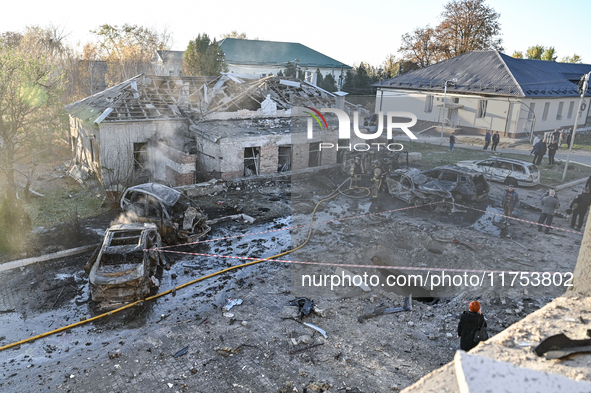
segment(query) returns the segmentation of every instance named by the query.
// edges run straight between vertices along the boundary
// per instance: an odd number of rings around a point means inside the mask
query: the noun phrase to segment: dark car
[[[111,308],[145,298],[149,294],[152,287],[157,287],[159,282],[156,276],[158,266],[165,263],[160,253],[155,248],[161,247],[161,239],[155,224],[148,223],[142,224],[134,223],[114,225],[107,230],[102,245],[97,253],[91,257],[87,266],[91,268],[88,272],[92,300],[99,303],[100,308]]]
[[[482,174],[469,169],[448,165],[422,171],[415,168],[397,170],[387,180],[390,194],[397,198],[414,205],[446,200],[463,201],[487,201],[490,186]]]
[[[178,191],[164,185],[156,183],[147,183],[128,188],[123,194],[120,203],[121,208],[125,214],[124,222],[151,222],[156,224],[164,241],[168,244],[187,243],[194,242],[208,233],[211,229],[207,223],[207,216],[192,200]]]

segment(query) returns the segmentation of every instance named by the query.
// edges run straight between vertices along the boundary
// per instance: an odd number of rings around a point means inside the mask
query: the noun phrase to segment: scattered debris
[[[323,338],[328,338],[327,332],[322,329],[312,324],[305,322],[303,322],[303,324],[317,331],[325,337]]]
[[[367,319],[375,317],[382,315],[400,312],[405,311],[412,311],[412,293],[409,297],[405,297],[404,300],[403,307],[399,307],[387,308],[383,304],[374,309],[371,313],[368,313],[358,317],[358,322],[362,323]]]
[[[219,355],[227,357],[232,356],[232,355],[237,353],[242,350],[242,346],[239,346],[233,349],[228,347],[224,347],[220,348],[219,347],[214,349]]]
[[[183,348],[173,355],[173,358],[178,358],[188,353],[189,345],[187,345],[187,346]]]
[[[301,298],[297,298],[289,302],[288,305],[293,306],[298,306],[299,308],[298,312],[300,320],[305,316],[307,316],[313,311],[314,307],[314,302],[307,298],[303,297]]]
[[[540,357],[546,354],[546,359],[557,359],[562,358],[574,353],[585,352],[591,352],[591,339],[573,340],[562,333],[551,336],[543,340],[533,351]]]
[[[351,272],[345,269],[340,268],[342,267],[338,267],[335,271],[335,275],[338,276],[342,279],[341,282],[345,284],[345,277],[347,277],[349,282],[353,283],[354,286],[358,286],[360,288],[365,292],[367,292],[371,291],[371,288],[362,282],[359,283],[359,285],[355,284],[355,281],[353,280],[354,276]]]
[[[228,311],[235,306],[243,303],[243,300],[241,299],[230,299],[232,298],[228,299],[227,303],[223,308],[223,310]]]

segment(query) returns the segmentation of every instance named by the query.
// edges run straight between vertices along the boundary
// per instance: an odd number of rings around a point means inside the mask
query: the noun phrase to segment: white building
[[[444,85],[448,81],[445,109],[445,127],[447,132],[453,129],[460,134],[479,134],[486,130],[499,131],[502,136],[513,137],[523,137],[533,131],[539,133],[556,129],[573,127],[579,99],[577,88],[580,78],[591,70],[591,64],[575,64],[513,58],[497,51],[478,51],[464,54],[422,69],[418,69],[377,84],[376,113],[380,111],[405,111],[414,113],[418,119],[441,124],[443,107]],[[589,98],[585,98],[578,126],[585,125],[589,112]]]

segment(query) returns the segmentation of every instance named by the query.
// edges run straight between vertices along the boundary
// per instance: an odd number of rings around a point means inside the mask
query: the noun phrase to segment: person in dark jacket
[[[554,165],[554,158],[556,153],[559,147],[558,144],[559,143],[555,140],[553,140],[548,146],[549,165]]]
[[[519,203],[519,198],[518,194],[514,189],[514,184],[509,184],[507,190],[505,190],[502,196],[501,206],[504,208],[504,215],[507,217],[512,217]],[[509,223],[509,219],[505,217],[505,222],[508,226]]]
[[[477,301],[472,301],[469,305],[469,311],[464,311],[461,316],[458,326],[458,336],[460,339],[460,350],[469,351],[479,343],[474,341],[475,332],[483,327],[488,327],[485,319],[481,312],[480,303]]]
[[[485,144],[483,150],[487,150],[489,145],[491,141],[491,135],[489,130],[486,131],[485,140]]]
[[[532,163],[534,164],[538,164],[541,162],[542,158],[545,153],[546,152],[542,153],[544,150],[544,145],[542,141],[541,140],[535,144],[533,148],[534,158]]]
[[[496,151],[496,149],[498,145],[500,140],[500,136],[498,131],[496,131],[494,135],[492,137],[492,142],[491,151]]]
[[[569,209],[572,209],[572,216],[570,228],[580,231],[583,225],[584,218],[591,204],[591,194],[589,188],[585,188],[582,194],[578,195],[572,202]],[[577,216],[578,218],[578,226],[575,227]]]

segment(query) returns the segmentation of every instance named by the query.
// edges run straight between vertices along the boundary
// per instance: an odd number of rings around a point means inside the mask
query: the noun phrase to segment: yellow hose
[[[301,248],[307,244],[311,236],[314,219],[315,214],[319,205],[324,202],[338,196],[337,189],[332,196],[329,195],[328,197],[318,202],[313,210],[310,227],[307,237],[303,243],[297,247],[270,257],[269,258],[261,259],[230,267],[201,277],[166,291],[126,305],[116,309],[91,318],[87,319],[44,333],[0,347],[0,351],[29,342],[82,325],[116,313],[144,302],[152,300],[168,294],[201,281],[229,271],[252,265],[288,254]]]

